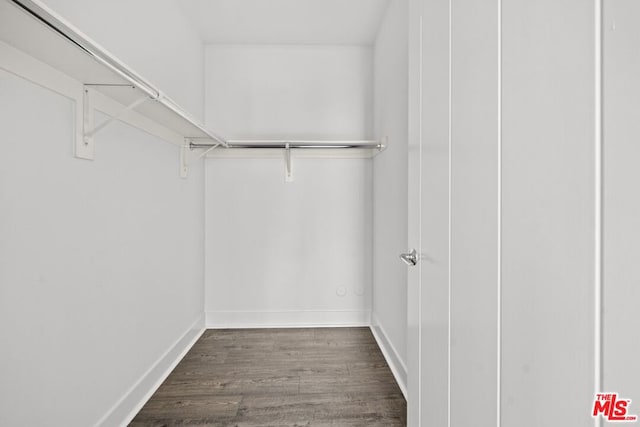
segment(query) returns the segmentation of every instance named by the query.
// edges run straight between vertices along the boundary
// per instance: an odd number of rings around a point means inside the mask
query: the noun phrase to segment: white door
[[[408,427],[447,426],[449,417],[449,214],[449,190],[450,184],[449,155],[450,151],[449,112],[450,99],[449,78],[449,0],[410,0],[409,13],[409,200],[409,253],[413,248],[418,253],[416,266],[409,266],[408,287]]]

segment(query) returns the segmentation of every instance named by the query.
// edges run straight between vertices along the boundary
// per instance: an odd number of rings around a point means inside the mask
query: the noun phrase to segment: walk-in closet
[[[639,282],[640,204],[636,195],[640,100],[640,5],[627,0],[0,0],[0,426],[152,426],[583,427],[638,422],[640,394]]]

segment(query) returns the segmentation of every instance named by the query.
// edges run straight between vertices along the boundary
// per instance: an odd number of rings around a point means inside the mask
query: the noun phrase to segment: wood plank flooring
[[[369,329],[365,328],[307,328],[303,329],[255,329],[207,330],[137,415],[129,426],[235,426],[239,427],[276,426],[342,426],[346,427],[367,426],[393,427],[406,425],[406,402]]]

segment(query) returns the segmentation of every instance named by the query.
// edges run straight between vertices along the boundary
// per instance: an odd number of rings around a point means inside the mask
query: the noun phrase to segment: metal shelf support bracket
[[[83,137],[81,142],[76,143],[76,157],[91,160],[93,160],[95,151],[94,144],[94,135],[115,121],[120,119],[126,114],[142,104],[152,99],[151,97],[146,94],[123,108],[116,114],[110,117],[99,125],[94,126],[94,114],[95,110],[92,103],[91,98],[91,84],[85,84],[83,87],[83,114],[82,133]],[[132,85],[126,85],[123,87],[134,88]],[[112,85],[115,86],[124,86],[122,85]],[[99,85],[103,87],[108,85]]]

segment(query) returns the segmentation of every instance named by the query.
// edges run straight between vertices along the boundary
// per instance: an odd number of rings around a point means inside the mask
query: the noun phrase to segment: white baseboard
[[[370,328],[396,380],[406,400],[407,398],[407,369],[399,354],[389,339],[384,329],[373,312],[371,321],[372,320]]]
[[[234,328],[273,328],[302,327],[321,327],[370,326],[371,314],[369,310],[297,310],[295,311],[206,311],[206,327],[211,329]]]
[[[126,426],[135,416],[189,350],[201,336],[205,329],[204,319],[202,314],[194,323],[156,362],[123,396],[97,423],[96,426],[104,427],[117,426]]]

